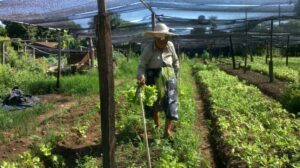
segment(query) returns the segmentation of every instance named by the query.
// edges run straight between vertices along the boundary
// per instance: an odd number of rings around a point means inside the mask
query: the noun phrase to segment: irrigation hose
[[[147,166],[149,168],[151,168],[151,163],[150,152],[148,140],[147,130],[146,121],[144,108],[142,96],[143,96],[141,92],[141,87],[143,86],[139,86],[137,89],[139,97],[140,104],[142,112],[143,123],[144,129],[144,139],[146,144],[147,156],[147,163],[148,161]]]

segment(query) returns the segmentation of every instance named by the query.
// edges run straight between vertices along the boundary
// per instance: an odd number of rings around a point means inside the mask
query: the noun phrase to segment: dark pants
[[[164,110],[166,115],[166,118],[172,120],[177,120],[178,118],[178,98],[177,91],[176,78],[173,78],[173,79],[166,81],[165,85],[166,87],[166,91],[162,101],[158,100],[159,101],[155,102],[153,106],[146,106],[145,104],[146,117],[150,119],[153,115],[154,110],[155,111],[159,111]],[[161,69],[147,69],[146,72],[146,84],[149,85],[155,85],[161,71]]]
[[[158,78],[160,74],[161,70],[160,68],[158,69],[147,69],[145,73],[146,79],[146,85],[150,85],[151,86],[155,85]],[[153,106],[150,106],[144,105],[145,110],[146,114],[146,118],[152,118],[153,116],[153,112],[157,110],[157,111],[159,110],[158,107],[158,103],[160,101],[156,101]]]

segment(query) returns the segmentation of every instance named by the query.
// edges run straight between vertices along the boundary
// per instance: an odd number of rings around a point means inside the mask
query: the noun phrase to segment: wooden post
[[[247,52],[248,46],[248,17],[247,19],[248,15],[247,17],[248,13],[246,9],[245,13],[245,17],[246,25],[245,23],[246,31],[245,29],[246,37],[245,36],[246,40],[244,48],[245,49],[244,54],[245,52],[244,57],[244,73],[246,73],[247,63],[248,50]]]
[[[156,25],[155,14],[156,13],[153,13],[151,14],[152,26],[152,30],[153,32]]]
[[[26,57],[27,49],[27,43],[28,42],[24,41],[24,57]]]
[[[180,56],[180,47],[179,42],[178,40],[177,47],[177,52],[179,58]]]
[[[3,41],[3,45],[2,54],[2,64],[5,64],[5,49],[6,49],[5,45],[5,41]]]
[[[94,56],[95,58],[94,54],[94,51],[93,40],[91,36],[89,39],[90,54],[91,63],[91,67],[94,68]]]
[[[266,52],[265,63],[268,64],[269,54],[269,44],[266,40],[265,42],[266,46]]]
[[[288,66],[288,55],[289,47],[290,35],[288,35],[287,41],[286,54],[286,66]]]
[[[250,54],[250,61],[253,62],[254,61],[253,54],[253,48],[249,46],[248,49],[248,50]]]
[[[61,34],[59,30],[57,34],[58,34],[58,62],[57,77],[56,88],[59,89],[60,87],[61,70],[61,51],[62,47],[61,38]]]
[[[233,45],[232,41],[232,37],[230,34],[229,38],[230,46],[230,54],[232,58],[232,61],[233,69],[236,69],[236,65],[234,53]]]
[[[279,27],[281,24],[281,18],[280,20],[281,12],[281,5],[279,3],[278,10],[278,21]]]
[[[96,45],[97,49],[98,64],[100,93],[101,121],[102,146],[103,154],[103,168],[115,168],[115,145],[116,141],[115,136],[115,113],[114,90],[113,65],[112,43],[110,22],[108,13],[106,13],[106,9],[105,0],[98,0],[98,16],[96,24],[96,37],[97,41]]]
[[[273,74],[273,47],[272,49],[273,45],[273,20],[271,20],[271,26],[270,41],[270,55],[269,68],[269,72],[270,82],[273,82],[274,79]]]
[[[33,49],[33,59],[37,58],[36,57],[35,55],[36,51],[35,53],[35,48],[31,48]]]

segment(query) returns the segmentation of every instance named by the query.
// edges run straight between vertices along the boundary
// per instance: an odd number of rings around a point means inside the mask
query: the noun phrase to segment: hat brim
[[[147,31],[149,32],[145,32],[144,35],[144,36],[151,37],[160,37],[171,36],[175,36],[176,34],[169,32],[165,32],[151,31]]]

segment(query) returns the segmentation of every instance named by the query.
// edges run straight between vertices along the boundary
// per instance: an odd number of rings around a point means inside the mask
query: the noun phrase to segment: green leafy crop
[[[144,86],[139,87],[141,88],[136,87],[132,87],[127,91],[126,92],[127,97],[130,102],[137,104],[139,104],[139,92],[141,93],[141,97],[143,102],[148,106],[152,106],[157,100],[157,91],[156,86],[152,86],[146,85]]]
[[[203,95],[207,98],[211,106],[211,116],[213,116],[215,124],[215,128],[219,133],[218,140],[227,146],[230,150],[229,156],[233,159],[243,162],[249,167],[297,167],[300,162],[300,154],[299,120],[282,108],[278,102],[268,99],[254,86],[248,86],[241,82],[236,78],[218,70],[211,71],[205,70],[197,72],[197,79],[206,90]]]

